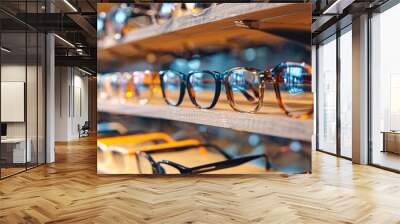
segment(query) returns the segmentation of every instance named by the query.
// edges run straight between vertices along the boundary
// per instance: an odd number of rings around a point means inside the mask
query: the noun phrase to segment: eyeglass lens
[[[153,167],[151,163],[145,156],[145,154],[141,153],[136,155],[136,161],[137,165],[138,173],[143,174],[153,174]]]
[[[200,108],[207,108],[211,106],[212,103],[215,96],[216,88],[216,81],[213,75],[205,72],[198,72],[191,74],[189,78],[189,84],[192,88],[191,89],[191,94]]]
[[[233,103],[235,109],[240,111],[247,112],[251,112],[255,111],[260,101],[260,80],[259,76],[256,71],[251,71],[244,68],[238,68],[230,71],[227,75],[226,81],[227,87],[227,93],[231,96]]]
[[[174,167],[170,165],[166,164],[158,164],[160,165],[162,169],[165,174],[180,174],[180,171]]]
[[[148,72],[134,72],[133,75],[132,82],[133,86],[133,90],[137,99],[139,104],[146,104],[150,99],[152,95],[153,75]]]
[[[174,72],[170,71],[166,71],[162,77],[162,81],[164,86],[164,90],[165,98],[169,104],[173,105],[177,105],[179,101],[180,94],[182,86],[181,85],[181,76],[178,74]]]
[[[313,104],[313,95],[311,89],[311,73],[307,72],[305,68],[300,66],[288,66],[278,71],[276,78],[279,86],[281,99],[283,104],[285,108],[288,112],[301,112],[308,111],[312,108]]]

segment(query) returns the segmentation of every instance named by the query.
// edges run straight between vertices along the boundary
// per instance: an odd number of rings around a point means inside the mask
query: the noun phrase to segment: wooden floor
[[[353,165],[348,161],[320,153],[313,153],[313,174],[298,175],[285,177],[276,174],[264,175],[245,175],[155,178],[131,176],[97,176],[96,171],[96,156],[95,139],[88,139],[63,145],[57,145],[57,163],[37,168],[0,181],[0,223],[184,223],[374,223],[400,223],[400,175],[372,167]]]

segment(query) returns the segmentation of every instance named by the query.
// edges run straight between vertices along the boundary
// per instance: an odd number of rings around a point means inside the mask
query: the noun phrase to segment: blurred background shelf
[[[286,40],[287,31],[296,32],[310,31],[311,27],[311,22],[309,19],[311,15],[311,3],[309,8],[303,6],[305,4],[293,3],[254,3],[250,4],[246,3],[224,3],[209,8],[199,15],[196,16],[190,15],[178,17],[160,25],[153,25],[146,27],[136,29],[128,33],[122,41],[105,40],[98,43],[98,56],[100,71],[102,66],[106,67],[106,64],[121,63],[125,60],[130,61],[137,59],[156,57],[163,54],[172,52],[177,54],[200,49],[203,51],[216,51],[226,48],[235,48],[258,44],[272,44]],[[254,29],[249,29],[234,25],[236,20],[251,20],[258,21],[256,25],[261,31]],[[293,36],[303,36],[301,35],[290,35]]]
[[[311,138],[313,133],[313,120],[303,120],[291,118],[281,114],[257,114],[241,113],[230,110],[221,110],[217,109],[209,110],[205,110],[189,107],[176,107],[165,105],[153,105],[155,104],[138,106],[126,104],[114,103],[107,101],[98,101],[98,111],[119,114],[131,115],[154,118],[166,119],[214,126],[228,128],[236,130],[251,132],[284,138],[295,139],[311,142]]]

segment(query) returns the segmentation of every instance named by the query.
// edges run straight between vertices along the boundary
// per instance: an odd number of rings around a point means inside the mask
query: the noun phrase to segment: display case
[[[400,154],[400,132],[398,131],[391,131],[387,132],[382,132],[383,136],[383,148],[382,152],[389,152],[397,154]]]

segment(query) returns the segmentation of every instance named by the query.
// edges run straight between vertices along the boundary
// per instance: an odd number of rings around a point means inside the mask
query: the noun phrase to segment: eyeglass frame
[[[197,108],[204,109],[212,109],[216,104],[219,98],[221,90],[221,82],[222,78],[220,73],[216,71],[210,71],[206,70],[196,71],[189,72],[187,76],[183,73],[177,71],[171,70],[165,70],[167,71],[163,71],[159,72],[160,80],[160,84],[164,100],[168,105],[175,106],[179,106],[183,101],[185,94],[186,89],[187,89],[189,97],[191,101]],[[210,74],[215,81],[216,88],[215,89],[213,100],[211,102],[210,106],[207,107],[203,107],[198,104],[195,98],[191,93],[193,91],[193,87],[190,83],[189,80],[192,75],[199,73]],[[179,97],[176,103],[174,104],[169,101],[168,100],[165,91],[165,85],[163,79],[164,75],[168,72],[171,72],[179,76],[180,80],[180,90]]]
[[[110,162],[116,155],[120,155],[127,156],[136,155],[136,151],[152,151],[179,148],[183,148],[187,145],[190,149],[195,145],[197,145],[199,149],[200,153],[204,150],[206,150],[205,146],[201,145],[197,139],[175,140],[171,138],[165,138],[167,137],[158,135],[161,133],[150,133],[138,135],[146,139],[137,141],[137,136],[135,141],[135,135],[118,136],[102,138],[103,141],[98,141],[97,149],[98,157],[102,156],[102,162],[106,162],[104,157],[108,157]],[[140,143],[146,141],[154,141],[163,140],[167,142],[163,143],[157,144],[156,145],[137,147],[113,147],[111,142],[104,142],[104,138],[110,140],[114,142],[116,141],[120,143],[127,142],[131,142]],[[229,155],[219,149],[220,153],[226,157],[227,159]],[[123,136],[124,140],[121,139]]]
[[[263,154],[245,156],[234,158],[222,150],[219,146],[208,143],[204,143],[206,144],[191,145],[166,149],[146,151],[140,151],[136,152],[136,159],[138,171],[141,174],[139,158],[141,156],[147,159],[150,164],[152,168],[153,175],[159,175],[166,174],[164,169],[161,166],[161,164],[165,164],[173,167],[178,170],[180,174],[187,175],[197,174],[229,168],[237,166],[250,161],[264,157],[266,161],[266,169],[268,170],[272,167],[267,155],[265,153]],[[161,160],[156,162],[150,154],[157,153],[180,151],[191,149],[197,147],[201,147],[212,148],[225,157],[226,160],[221,161],[202,165],[193,167],[187,167],[172,161],[168,160]]]

